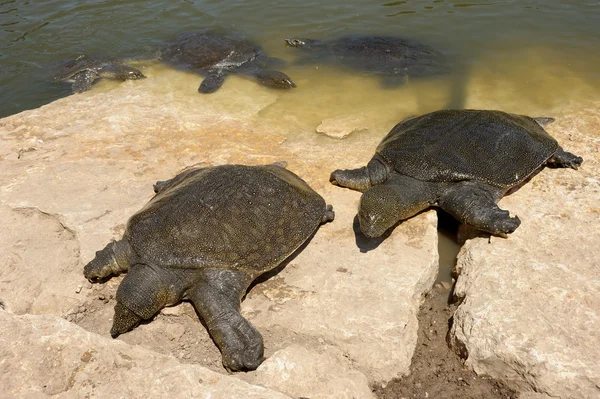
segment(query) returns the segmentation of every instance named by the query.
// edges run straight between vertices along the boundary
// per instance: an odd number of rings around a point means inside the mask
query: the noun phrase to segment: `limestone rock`
[[[276,389],[293,397],[309,397],[313,399],[348,399],[359,398],[364,399],[373,398],[367,379],[362,373],[352,370],[348,360],[338,351],[334,349],[319,351],[294,344],[275,353],[256,370],[256,383]]]
[[[81,273],[84,265],[110,240],[121,237],[127,219],[153,196],[152,183],[173,177],[180,169],[195,164],[217,165],[227,163],[258,164],[287,161],[289,169],[303,178],[335,208],[336,220],[320,227],[310,243],[276,275],[258,281],[242,304],[242,312],[265,337],[266,357],[297,342],[311,351],[322,340],[349,359],[350,369],[362,373],[370,380],[386,380],[407,373],[417,336],[417,313],[423,292],[431,287],[437,273],[436,213],[428,211],[398,226],[384,242],[366,240],[353,225],[360,193],[329,185],[328,178],[332,169],[362,166],[371,156],[382,135],[366,135],[358,140],[331,141],[319,135],[309,135],[288,120],[275,127],[263,118],[265,110],[274,106],[282,92],[259,89],[253,81],[231,88],[235,93],[224,90],[209,96],[199,96],[196,82],[188,93],[183,87],[169,88],[168,84],[185,84],[175,78],[160,83],[160,78],[140,81],[138,85],[117,84],[106,91],[102,87],[0,120],[0,167],[2,174],[0,201],[5,215],[18,215],[10,228],[11,233],[0,240],[3,249],[21,248],[6,254],[12,261],[0,264],[0,274],[4,279],[17,262],[28,273],[0,287],[0,299],[22,312],[30,312],[41,298],[53,298],[48,313],[65,316],[65,308],[74,310],[66,315],[84,329],[107,337],[113,317],[114,297],[120,277],[88,288]],[[153,321],[119,337],[119,341],[168,355],[173,355],[224,373],[219,352],[189,304],[159,313]],[[33,267],[39,259],[45,259],[43,274],[49,278],[41,285]],[[19,213],[23,207],[47,216],[26,217]],[[23,252],[23,242],[36,251],[34,256]],[[27,291],[35,284],[41,288],[40,292]]]
[[[285,339],[300,337],[320,338],[342,350],[358,369],[374,381],[389,380],[400,374],[407,374],[417,337],[417,314],[423,292],[428,291],[437,276],[438,266],[436,246],[432,246],[437,240],[435,212],[431,211],[401,223],[386,240],[367,240],[364,236],[355,234],[359,227],[351,222],[355,216],[360,193],[334,187],[325,189],[324,196],[336,206],[336,223],[324,224],[305,250],[299,253],[277,276],[254,288],[243,304],[243,308],[259,331],[270,331],[277,325],[281,331],[277,334],[279,342],[272,341],[269,336],[265,336],[266,344],[277,350],[292,342]]]
[[[0,311],[0,366],[0,384],[4,398],[36,397],[75,398],[121,398],[150,397],[188,398],[193,397],[222,399],[245,398],[266,399],[283,399],[289,396],[258,386],[253,386],[236,378],[213,372],[197,365],[181,364],[173,357],[161,355],[137,346],[129,346],[120,341],[103,338],[55,316],[48,315],[40,316],[28,315],[18,316],[4,311]]]
[[[598,270],[600,255],[598,248],[600,238],[598,201],[600,197],[600,103],[576,109],[566,109],[547,130],[568,150],[582,156],[585,162],[579,170],[561,169],[544,169],[516,192],[500,201],[500,206],[519,216],[523,223],[508,239],[492,238],[491,243],[485,237],[468,240],[458,257],[459,267],[462,271],[455,288],[455,294],[465,299],[456,312],[451,333],[453,346],[467,358],[467,362],[476,372],[511,381],[522,390],[533,390],[553,397],[568,398],[583,398],[600,397],[600,277]]]
[[[364,122],[358,117],[348,116],[344,117],[339,117],[323,120],[321,123],[316,129],[318,133],[321,133],[333,138],[342,139],[354,132],[366,129]]]
[[[6,308],[16,313],[49,313],[63,315],[71,308],[79,305],[80,300],[77,296],[77,291],[85,281],[79,271],[79,245],[75,233],[61,223],[58,217],[29,207],[11,209],[0,205],[0,220],[4,221],[0,237],[0,296]]]

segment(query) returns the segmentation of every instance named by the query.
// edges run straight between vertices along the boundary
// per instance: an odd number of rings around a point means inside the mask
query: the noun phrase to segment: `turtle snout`
[[[284,88],[293,88],[297,87],[295,83],[289,79],[284,79],[281,83],[282,86],[284,86]]]
[[[280,76],[276,77],[273,82],[276,87],[283,89],[288,89],[297,87],[295,83],[286,75],[282,73],[281,72]]]

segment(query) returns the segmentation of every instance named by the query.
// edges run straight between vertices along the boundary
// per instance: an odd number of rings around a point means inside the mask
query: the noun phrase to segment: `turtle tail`
[[[84,276],[91,282],[95,282],[127,271],[132,263],[134,253],[128,241],[124,238],[118,241],[112,241],[103,249],[96,252],[96,256],[84,267]]]

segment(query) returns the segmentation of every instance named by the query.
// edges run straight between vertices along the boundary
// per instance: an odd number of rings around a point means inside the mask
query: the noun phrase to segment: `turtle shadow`
[[[355,235],[355,242],[361,253],[366,253],[375,249],[386,239],[388,238],[399,223],[398,223],[391,228],[386,231],[382,236],[374,238],[370,238],[366,236],[361,232],[360,227],[360,223],[357,214],[354,218],[352,227]]]

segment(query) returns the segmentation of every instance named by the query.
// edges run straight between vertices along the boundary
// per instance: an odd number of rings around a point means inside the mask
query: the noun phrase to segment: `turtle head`
[[[142,73],[142,72],[135,68],[130,67],[126,67],[124,68],[124,72],[125,76],[124,79],[129,80],[134,80],[143,79],[147,77]]]
[[[277,71],[268,70],[260,70],[255,73],[255,76],[259,83],[268,87],[274,88],[285,89],[295,88],[296,86],[289,76],[281,72]]]
[[[285,39],[287,46],[294,47],[310,47],[314,45],[317,41],[312,39],[304,38],[292,38],[290,39]]]
[[[147,78],[142,72],[135,68],[123,65],[111,65],[100,70],[100,76],[103,77],[116,79],[123,80],[135,80]]]

